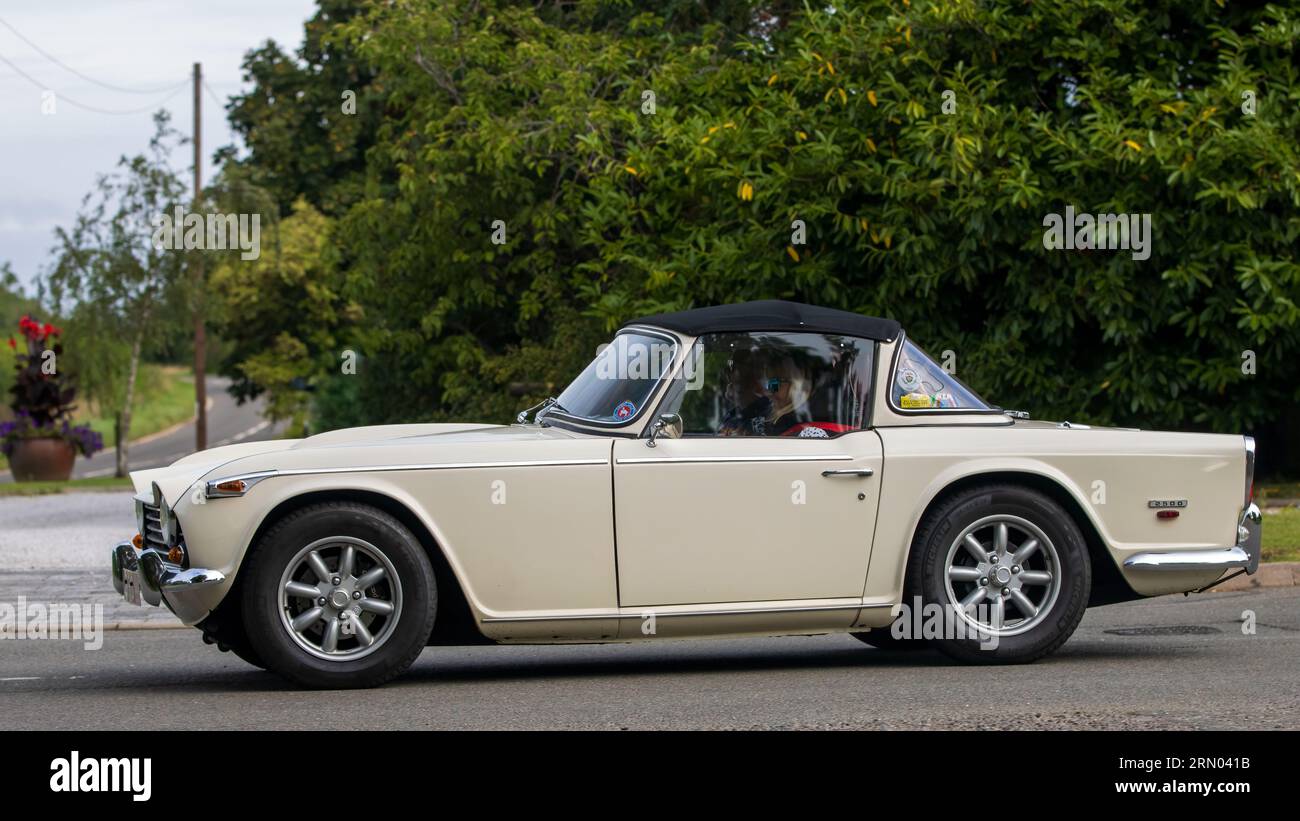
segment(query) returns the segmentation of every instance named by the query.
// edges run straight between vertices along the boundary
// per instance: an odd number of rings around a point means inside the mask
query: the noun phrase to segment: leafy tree
[[[306,23],[303,44],[292,56],[272,40],[249,52],[243,61],[244,81],[254,84],[248,93],[234,96],[228,108],[229,121],[249,149],[249,159],[239,162],[233,145],[220,151],[218,157],[230,168],[241,166],[244,180],[266,191],[286,216],[300,197],[329,215],[342,210],[360,193],[365,167],[365,153],[372,145],[382,111],[382,91],[373,86],[373,77],[346,42],[341,42],[331,33],[358,13],[359,6],[350,0],[319,0],[318,12]]]
[[[232,393],[242,400],[268,393],[267,415],[273,420],[293,420],[295,429],[303,426],[309,405],[311,380],[339,361],[340,352],[336,349],[334,332],[349,316],[350,307],[338,296],[334,280],[335,249],[330,242],[331,220],[300,198],[289,216],[275,224],[270,245],[264,242],[261,255],[256,260],[243,261],[237,253],[225,254],[209,279],[209,291],[216,305],[215,326],[227,344],[222,369],[233,377]]]
[[[73,346],[80,358],[72,364],[82,375],[82,390],[102,407],[114,409],[117,421],[116,476],[126,476],[132,407],[140,361],[152,334],[185,317],[185,253],[154,246],[154,219],[186,201],[186,188],[168,164],[170,153],[180,140],[164,110],[155,115],[155,131],[147,153],[120,159],[116,172],[99,177],[95,190],[87,194],[72,229],[56,228],[56,262],[42,282],[55,306],[75,308],[72,326],[84,335],[82,344]]]
[[[394,0],[336,20],[316,36],[365,69],[376,105],[362,172],[320,193],[320,174],[285,174],[280,184],[338,208],[334,237],[344,296],[365,310],[368,363],[360,394],[387,397],[363,408],[369,419],[485,417],[503,419],[520,403],[506,387],[524,380],[543,394],[568,376],[612,327],[643,311],[762,297],[784,297],[897,317],[922,345],[957,353],[958,374],[995,402],[1073,421],[1258,432],[1275,438],[1264,458],[1281,450],[1296,424],[1300,213],[1298,19],[1287,6],[1261,3],[1107,0],[1005,4],[957,0],[874,0],[813,6],[765,3],[669,3],[647,11],[633,4]],[[1069,206],[1080,212],[1151,214],[1150,258],[1124,252],[1047,250],[1043,219]],[[250,129],[320,113],[309,102],[339,93],[316,72],[302,107],[276,92],[277,113],[253,116]]]

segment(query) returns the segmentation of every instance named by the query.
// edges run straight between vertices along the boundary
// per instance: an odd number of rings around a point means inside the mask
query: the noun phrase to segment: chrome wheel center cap
[[[345,591],[337,588],[330,596],[330,601],[333,606],[341,609],[347,606],[350,600],[348,593]]]

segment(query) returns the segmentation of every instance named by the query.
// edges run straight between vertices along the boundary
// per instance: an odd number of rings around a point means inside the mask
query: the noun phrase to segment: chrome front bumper
[[[1240,515],[1237,533],[1237,546],[1204,550],[1168,551],[1153,551],[1134,554],[1124,561],[1124,566],[1131,569],[1180,571],[1191,570],[1226,570],[1243,567],[1247,574],[1254,574],[1258,569],[1261,553],[1262,515],[1258,507],[1252,502]]]
[[[226,577],[219,571],[201,568],[185,569],[168,561],[163,553],[153,548],[137,551],[129,540],[116,545],[112,552],[112,575],[114,587],[128,602],[158,606],[164,603],[183,620],[192,621],[198,611],[188,605],[187,594],[200,588],[224,582]],[[139,595],[139,600],[134,596],[137,590]]]

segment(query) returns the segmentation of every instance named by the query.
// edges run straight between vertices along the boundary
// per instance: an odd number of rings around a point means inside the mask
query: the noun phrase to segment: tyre
[[[924,517],[917,533],[909,561],[906,588],[909,596],[919,595],[924,608],[937,603],[946,623],[941,638],[930,639],[930,644],[954,659],[975,663],[1028,663],[1056,650],[1074,632],[1086,609],[1091,585],[1091,567],[1085,539],[1070,514],[1050,496],[1020,485],[994,484],[970,488],[942,502]]]
[[[377,509],[350,501],[318,504],[294,512],[272,526],[259,541],[245,569],[242,616],[251,646],[267,669],[307,688],[357,688],[377,686],[404,672],[420,653],[432,632],[437,606],[436,580],[428,556],[415,536],[395,518]]]

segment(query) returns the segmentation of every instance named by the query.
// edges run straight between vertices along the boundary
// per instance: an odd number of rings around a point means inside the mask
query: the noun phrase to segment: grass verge
[[[149,364],[142,364],[133,404],[130,439],[135,440],[158,432],[190,419],[194,414],[194,386],[192,374],[182,366]],[[84,418],[79,413],[76,423],[89,425],[103,436],[106,448],[112,449],[116,443],[112,413]]]
[[[63,482],[30,482],[16,483],[12,482],[0,483],[0,497],[45,495],[81,491],[95,491],[128,490],[133,486],[128,478],[103,477],[87,479],[76,479]]]
[[[1262,560],[1266,562],[1300,561],[1300,508],[1285,508],[1274,511],[1265,511],[1263,516],[1262,547]]]

